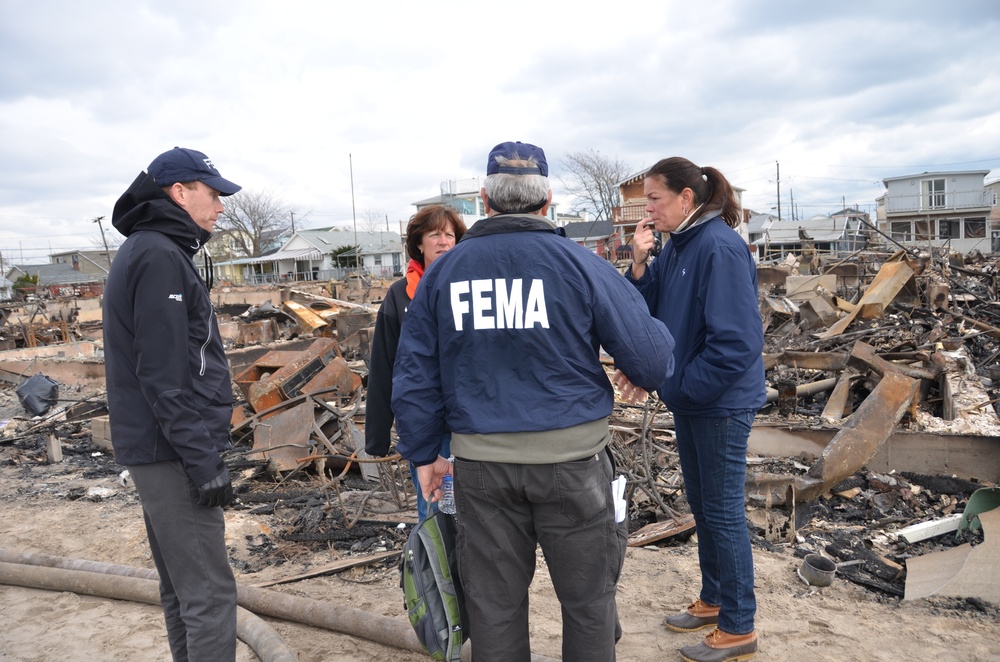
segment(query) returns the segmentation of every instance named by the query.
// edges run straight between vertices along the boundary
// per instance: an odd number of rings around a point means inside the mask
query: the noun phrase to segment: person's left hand
[[[234,498],[234,493],[230,477],[228,470],[224,467],[221,473],[210,481],[198,487],[199,499],[199,505],[210,507],[223,507],[230,504]]]
[[[429,504],[441,500],[442,494],[440,488],[443,478],[447,474],[452,473],[452,465],[446,457],[438,456],[434,462],[430,464],[417,467],[417,474],[421,489],[426,500]]]
[[[633,404],[643,402],[647,399],[648,395],[646,390],[631,383],[629,379],[619,370],[616,370],[611,379],[612,382],[619,391],[624,401]]]

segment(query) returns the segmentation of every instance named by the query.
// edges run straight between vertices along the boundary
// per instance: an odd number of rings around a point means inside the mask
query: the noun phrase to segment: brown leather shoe
[[[704,641],[696,645],[683,647],[679,649],[682,658],[688,662],[732,662],[751,659],[757,651],[757,639],[755,631],[742,635],[735,635],[726,633],[716,628],[706,637]]]
[[[663,620],[663,624],[666,628],[678,632],[690,632],[717,625],[720,606],[711,606],[698,599],[683,612],[668,616]]]

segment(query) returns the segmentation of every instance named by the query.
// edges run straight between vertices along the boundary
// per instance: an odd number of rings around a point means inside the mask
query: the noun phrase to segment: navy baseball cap
[[[184,183],[196,181],[201,181],[218,191],[223,196],[227,196],[237,193],[243,187],[223,178],[211,160],[204,153],[186,148],[176,147],[156,157],[148,167],[147,172],[154,180],[158,186],[165,187],[179,182]]]
[[[525,175],[537,174],[548,177],[548,168],[544,152],[541,148],[531,144],[518,142],[506,142],[496,145],[489,154],[487,166],[487,175],[502,173],[506,174]],[[533,159],[537,161],[537,167],[526,167],[502,166],[495,160],[497,156],[503,157],[509,160],[524,160]]]

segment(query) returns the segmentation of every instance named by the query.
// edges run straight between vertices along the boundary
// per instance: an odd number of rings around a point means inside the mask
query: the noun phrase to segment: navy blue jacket
[[[721,217],[717,216],[678,234],[671,234],[661,254],[649,265],[641,278],[633,282],[648,304],[650,313],[665,323],[676,341],[675,358],[677,368],[669,379],[658,385],[659,396],[672,412],[684,415],[726,416],[738,410],[757,409],[766,402],[764,365],[762,355],[764,339],[758,300],[756,268],[746,243]],[[631,268],[626,275],[632,281]]]
[[[396,417],[399,453],[419,466],[433,461],[445,426],[455,433],[484,434],[561,429],[595,421],[612,414],[615,394],[598,356],[602,346],[632,383],[650,390],[663,383],[673,368],[673,341],[665,326],[651,317],[636,291],[609,263],[557,233],[555,227],[538,216],[500,215],[477,222],[456,246],[434,261],[425,274],[404,320],[394,371],[392,404]]]
[[[224,468],[220,453],[231,446],[229,434],[233,404],[230,373],[208,289],[194,267],[192,256],[211,234],[197,226],[189,214],[167,197],[144,172],[115,204],[112,225],[127,238],[115,256],[106,284],[103,317],[105,363],[111,431],[116,461],[127,466],[179,459],[195,485],[201,485],[215,478]]]

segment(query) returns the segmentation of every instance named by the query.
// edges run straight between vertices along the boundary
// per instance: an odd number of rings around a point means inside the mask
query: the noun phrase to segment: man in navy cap
[[[528,662],[528,591],[536,566],[536,546],[540,544],[563,612],[562,660],[606,662],[615,658],[615,643],[621,634],[614,597],[628,539],[623,503],[618,509],[612,492],[613,464],[607,448],[615,393],[600,361],[600,347],[613,356],[617,367],[637,386],[653,388],[673,371],[673,339],[664,325],[650,316],[645,303],[611,264],[561,235],[546,217],[552,199],[544,150],[531,144],[509,141],[492,148],[482,195],[488,217],[475,223],[455,247],[439,257],[427,271],[407,312],[394,370],[392,403],[399,439],[397,450],[416,465],[424,495],[436,501],[443,475],[454,472],[460,570],[475,662]],[[437,455],[444,430],[451,429],[454,465]]]
[[[231,446],[229,434],[233,404],[230,373],[209,292],[191,258],[208,239],[223,208],[220,197],[237,193],[241,187],[223,178],[211,160],[199,151],[177,147],[158,156],[115,203],[112,225],[127,238],[115,256],[106,284],[103,317],[106,374],[111,432],[116,461],[127,467],[138,492],[152,554],[160,579],[160,595],[174,661],[233,661],[236,653],[236,583],[227,558],[223,507],[233,500],[233,489],[221,454]]]

